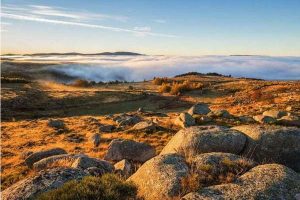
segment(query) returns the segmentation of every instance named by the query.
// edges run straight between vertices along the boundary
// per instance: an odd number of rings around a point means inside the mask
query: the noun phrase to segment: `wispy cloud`
[[[96,20],[106,20],[106,19],[118,21],[125,22],[130,18],[126,16],[102,14],[88,12],[78,11],[72,11],[61,8],[51,7],[47,6],[35,5],[31,5],[29,6],[33,9],[30,11],[32,14],[43,15],[41,16],[61,17],[74,19],[83,20],[87,20],[91,19]]]
[[[84,12],[72,11],[61,8],[41,5],[31,5],[23,7],[19,7],[14,5],[7,5],[2,7],[1,17],[10,19],[26,21],[32,21],[36,22],[56,24],[77,26],[89,28],[93,28],[107,30],[117,32],[124,32],[131,33],[138,36],[147,36],[170,37],[179,37],[175,35],[160,33],[152,32],[150,27],[136,27],[132,29],[111,26],[107,26],[91,23],[91,21],[100,20],[110,20],[125,21],[129,18],[125,16],[119,16],[102,14],[96,13]]]

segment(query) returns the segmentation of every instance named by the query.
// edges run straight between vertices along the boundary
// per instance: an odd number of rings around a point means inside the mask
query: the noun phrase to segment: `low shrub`
[[[234,161],[224,158],[220,163],[218,167],[213,166],[208,164],[202,165],[197,165],[190,160],[186,160],[189,163],[190,169],[189,175],[181,180],[182,191],[181,193],[185,194],[190,192],[194,192],[198,190],[203,187],[206,187],[212,185],[216,185],[233,182],[235,179],[246,172],[254,166],[253,162],[245,158],[238,159]]]
[[[132,183],[123,181],[117,176],[113,174],[106,174],[100,177],[86,177],[79,181],[74,180],[66,183],[61,187],[47,192],[42,194],[37,197],[38,200],[113,200],[117,199],[120,200],[124,200],[135,199],[137,194],[137,190],[136,186]]]
[[[201,83],[194,83],[189,81],[179,82],[174,81],[172,84],[168,83],[164,83],[159,87],[158,91],[162,93],[169,93],[173,95],[179,95],[186,91],[197,90],[197,89],[201,89],[203,88],[203,84]]]
[[[162,85],[164,83],[168,83],[169,81],[167,77],[160,78],[158,77],[156,78],[155,76],[152,82],[154,85]]]
[[[158,89],[159,92],[162,93],[169,93],[171,90],[171,85],[167,83],[163,83]]]
[[[88,81],[80,79],[76,80],[75,79],[74,83],[71,84],[72,86],[77,87],[88,87],[92,85],[88,82]]]

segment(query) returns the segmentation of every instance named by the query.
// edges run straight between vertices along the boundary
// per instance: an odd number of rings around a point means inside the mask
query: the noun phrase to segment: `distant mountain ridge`
[[[111,52],[93,53],[85,53],[72,52],[64,53],[43,53],[25,54],[4,54],[1,56],[11,56],[15,55],[32,56],[40,56],[63,55],[108,55],[125,56],[135,56],[146,55],[144,54],[137,53],[133,52],[120,51],[116,52]]]

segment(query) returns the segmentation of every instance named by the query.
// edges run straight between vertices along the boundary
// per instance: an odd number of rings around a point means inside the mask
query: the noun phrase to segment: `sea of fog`
[[[258,78],[270,80],[300,80],[300,57],[282,57],[260,56],[120,56],[86,55],[48,55],[44,56],[1,56],[5,59],[9,58],[18,61],[25,61],[47,63],[55,62],[59,64],[46,66],[47,71],[48,70],[78,78],[96,81],[106,81],[117,80],[136,81],[149,80],[156,76],[160,77],[164,76],[171,77],[176,75],[193,71],[202,73],[213,72],[240,77]]]

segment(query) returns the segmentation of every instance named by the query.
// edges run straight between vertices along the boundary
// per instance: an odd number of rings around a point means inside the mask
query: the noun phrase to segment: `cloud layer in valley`
[[[171,77],[183,73],[194,71],[203,73],[214,72],[237,77],[242,77],[259,78],[271,80],[277,79],[280,80],[300,80],[300,57],[281,57],[259,56],[199,56],[195,57],[173,56],[110,56],[88,55],[69,55],[55,56],[20,56],[10,57],[16,60],[20,61],[43,62],[57,62],[61,64],[52,65],[46,70],[52,70],[62,74],[95,81],[107,81],[116,80],[139,81],[152,79],[155,76],[166,76]]]

